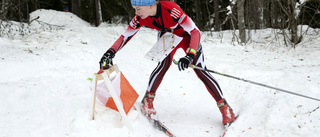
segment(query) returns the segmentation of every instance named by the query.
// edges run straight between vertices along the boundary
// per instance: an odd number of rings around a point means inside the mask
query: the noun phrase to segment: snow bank
[[[30,13],[30,21],[39,17],[37,20],[50,24],[54,25],[63,26],[73,27],[78,26],[88,27],[91,25],[77,16],[70,12],[57,11],[53,10],[40,9]]]
[[[98,63],[102,55],[125,30],[127,26],[104,24],[99,27],[93,27],[70,13],[47,10],[39,10],[32,13],[31,19],[40,16],[39,20],[50,24],[44,25],[50,28],[54,24],[56,29],[43,29],[35,23],[31,23],[29,29],[33,32],[23,39],[14,39],[0,38],[0,132],[3,137],[33,137],[37,136],[56,137],[92,137],[166,137],[166,135],[153,127],[144,116],[135,111],[130,112],[128,116],[133,125],[134,132],[129,131],[121,121],[119,113],[108,108],[103,104],[98,102],[96,107],[96,119],[92,121],[89,114],[89,106],[91,94],[89,88],[92,83],[86,80],[98,71]],[[202,43],[206,64],[209,69],[277,87],[320,99],[320,78],[319,67],[320,43],[319,30],[310,31],[296,49],[289,49],[273,36],[274,31],[268,29],[252,31],[255,41],[244,46],[231,43],[233,31],[223,31],[209,36],[205,31]],[[319,136],[320,115],[319,102],[291,95],[213,74],[219,83],[225,96],[235,112],[240,114],[238,120],[231,126],[226,137],[315,137]],[[161,120],[179,137],[219,137],[222,132],[221,115],[214,100],[204,86],[191,69],[181,72],[172,64],[159,88],[155,100],[155,107]],[[149,76],[157,63],[144,58],[145,53],[149,50],[156,41],[157,32],[143,27],[115,57],[114,61],[140,96],[138,102],[142,99],[146,89]],[[179,49],[174,59],[185,55]]]

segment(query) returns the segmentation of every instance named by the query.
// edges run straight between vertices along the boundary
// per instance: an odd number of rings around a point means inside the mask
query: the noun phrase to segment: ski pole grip
[[[177,61],[174,59],[173,58],[173,63],[177,65],[178,63],[178,61]]]
[[[173,59],[173,63],[177,65],[178,65],[178,62],[180,61],[175,61],[177,60]],[[190,64],[189,67],[192,68],[196,68],[196,66],[192,64]]]

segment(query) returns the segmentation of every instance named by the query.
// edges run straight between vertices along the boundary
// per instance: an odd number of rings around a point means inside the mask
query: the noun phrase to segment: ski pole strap
[[[204,68],[196,66],[192,64],[190,64],[189,67],[191,67],[191,68],[200,70],[209,72],[217,74],[223,76],[231,78],[238,80],[239,80],[253,84],[268,88],[276,90],[290,94],[306,98],[311,99],[316,101],[320,101],[320,99],[315,98],[300,94],[290,91],[282,89],[275,87],[260,83],[248,80],[241,78],[226,74],[218,72]],[[178,63],[179,62],[174,59],[173,58],[173,63],[177,65]]]

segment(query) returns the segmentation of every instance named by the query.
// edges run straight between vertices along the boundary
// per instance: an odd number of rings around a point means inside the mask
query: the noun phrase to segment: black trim
[[[171,61],[171,56],[169,55],[161,62],[159,62],[156,68],[157,68],[159,69],[154,69],[150,76],[148,84],[148,88],[150,84],[151,86],[151,88],[150,89],[150,90],[153,89],[156,83],[158,84],[156,88],[158,88],[161,83],[162,80],[164,76],[168,70],[171,64],[170,65]],[[151,84],[151,81],[154,77],[155,79],[154,83],[152,83],[152,86]],[[153,92],[151,91],[148,92],[155,93],[156,91]],[[154,75],[157,73],[159,73],[159,75]],[[164,71],[164,72],[162,75],[162,71]],[[161,69],[162,67],[163,65],[163,69]],[[158,80],[159,78],[159,82]]]
[[[157,11],[155,16],[150,16],[153,21],[152,24],[156,27],[160,29],[162,30],[160,31],[168,32],[172,32],[171,29],[165,28],[164,21],[163,23],[163,18],[162,14],[161,5],[159,2],[157,5]],[[158,18],[160,18],[160,22],[157,21]]]
[[[161,4],[159,2],[157,5],[157,9],[156,16],[154,16],[152,17],[159,18],[161,14]]]

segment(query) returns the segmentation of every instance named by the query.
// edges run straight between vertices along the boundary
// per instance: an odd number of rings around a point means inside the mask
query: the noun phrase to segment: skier
[[[153,106],[153,102],[156,94],[155,94],[165,74],[172,63],[173,57],[178,48],[182,48],[185,52],[186,56],[180,58],[178,62],[178,68],[180,71],[188,68],[191,63],[200,67],[205,68],[204,57],[202,47],[200,43],[200,31],[190,17],[189,18],[176,3],[171,1],[164,1],[156,2],[156,0],[131,0],[131,4],[135,10],[135,16],[130,23],[125,31],[106,52],[102,57],[100,63],[102,68],[104,59],[108,64],[112,64],[112,60],[117,52],[123,48],[126,44],[139,30],[143,26],[145,26],[159,31],[159,39],[165,32],[170,32],[184,39],[171,51],[171,53],[158,63],[158,65],[151,74],[149,80],[147,90],[141,104],[141,109],[144,114],[152,115],[156,115],[156,112]],[[230,124],[235,119],[235,115],[223,96],[223,94],[217,82],[210,73],[201,70],[193,69],[198,77],[203,83],[216,102],[222,115],[222,123],[225,125]]]

